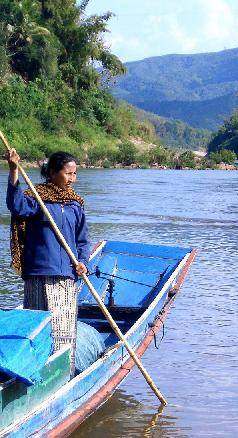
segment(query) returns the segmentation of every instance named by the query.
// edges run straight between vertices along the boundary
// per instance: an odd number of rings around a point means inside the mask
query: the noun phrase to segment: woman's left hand
[[[85,265],[81,262],[80,261],[76,267],[76,271],[79,276],[83,275],[81,274],[85,274],[87,273],[87,269]]]

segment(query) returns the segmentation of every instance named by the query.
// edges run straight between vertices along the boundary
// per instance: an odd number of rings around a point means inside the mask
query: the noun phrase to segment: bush
[[[110,166],[115,164],[118,160],[118,152],[117,148],[113,145],[112,145],[105,139],[103,143],[103,141],[98,144],[95,145],[88,148],[88,164],[91,165],[101,165],[105,167],[110,167]]]
[[[217,164],[223,162],[227,164],[233,164],[236,159],[236,155],[235,152],[227,149],[222,149],[218,152],[211,152],[210,155],[210,159]]]
[[[106,158],[106,152],[105,148],[101,145],[97,145],[88,149],[88,161],[90,165],[95,165]]]
[[[15,147],[22,159],[30,159],[34,160],[40,158],[40,151],[37,150],[37,147],[34,147],[32,143],[38,138],[42,137],[43,133],[41,124],[36,118],[32,117],[26,118],[20,118],[1,120],[1,130],[3,131],[12,147]]]
[[[135,162],[136,160],[136,155],[137,151],[136,147],[133,143],[129,142],[125,142],[127,143],[122,143],[118,145],[118,161],[122,163],[124,165],[129,165]]]
[[[78,163],[81,163],[84,159],[84,153],[81,147],[72,139],[68,137],[64,136],[60,137],[55,135],[45,135],[32,142],[32,147],[37,149],[40,153],[40,158],[47,157],[52,153],[61,150],[65,151],[74,155]]]
[[[64,125],[70,124],[74,119],[74,110],[72,106],[72,98],[71,93],[64,83],[59,79],[54,81],[46,80],[38,80],[35,82],[29,82],[26,86],[20,77],[13,76],[8,83],[2,86],[0,91],[0,117],[6,119],[13,119],[27,117],[34,117],[38,119],[46,130],[51,131],[60,131]]]
[[[84,158],[83,148],[73,139],[69,137],[46,133],[43,129],[41,123],[35,118],[32,117],[27,119],[15,119],[11,121],[7,120],[3,121],[1,125],[1,129],[5,134],[12,147],[15,147],[22,159],[33,160],[43,159],[52,153],[58,150],[64,150],[73,154],[76,158],[78,162],[82,162]],[[3,155],[5,152],[3,149]]]
[[[103,168],[107,169],[108,168],[112,167],[112,163],[106,158],[103,162],[102,164]]]
[[[164,165],[164,166],[168,165],[168,164],[170,160],[170,154],[165,148],[160,145],[157,146],[150,150],[149,155],[149,162],[150,164],[157,163],[160,165]]]
[[[181,153],[178,158],[177,161],[177,167],[182,168],[186,167],[191,168],[195,168],[196,166],[195,157],[193,152],[191,151],[186,151],[182,153]]]
[[[149,166],[150,161],[150,157],[149,152],[143,152],[145,153],[141,153],[137,154],[137,161],[140,166],[140,167],[144,168],[148,168]]]
[[[80,118],[75,124],[70,127],[69,132],[70,137],[72,137],[77,143],[82,144],[84,143],[89,144],[96,144],[102,141],[106,136],[105,132],[99,127],[94,125],[91,125],[87,120]]]

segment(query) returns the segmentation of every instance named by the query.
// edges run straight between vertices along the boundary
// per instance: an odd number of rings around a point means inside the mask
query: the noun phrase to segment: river
[[[138,371],[134,369],[110,400],[92,416],[73,434],[73,438],[136,437],[172,438],[215,437],[237,438],[238,434],[238,320],[237,316],[238,300],[237,287],[238,247],[238,232],[237,171],[198,171],[102,169],[87,169],[79,172],[76,190],[84,197],[92,244],[101,239],[110,239],[195,247],[199,251],[165,324],[165,335],[158,350],[152,345],[143,357],[143,362],[169,403],[162,412],[158,411],[158,401]],[[9,268],[9,214],[5,205],[5,195],[7,171],[0,170],[0,240],[1,244],[0,259],[0,307],[12,307],[22,301],[22,283]],[[39,181],[37,169],[27,172],[34,183]]]

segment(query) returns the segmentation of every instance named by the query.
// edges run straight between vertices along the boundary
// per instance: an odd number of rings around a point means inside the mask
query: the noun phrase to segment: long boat
[[[109,399],[119,385],[127,376],[135,364],[122,342],[118,339],[85,285],[79,283],[78,321],[96,331],[103,341],[104,348],[95,360],[70,380],[69,348],[65,347],[50,356],[40,371],[41,381],[30,386],[14,377],[5,379],[0,385],[0,437],[68,437],[87,418]],[[155,338],[157,332],[162,328],[169,310],[196,254],[196,249],[178,247],[114,241],[103,241],[96,245],[90,259],[90,280],[130,345],[140,358]]]

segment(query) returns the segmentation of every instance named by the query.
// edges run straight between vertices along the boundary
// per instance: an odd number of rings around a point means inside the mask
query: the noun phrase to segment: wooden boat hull
[[[0,437],[8,436],[13,437],[45,436],[50,437],[64,437],[68,436],[89,416],[107,400],[109,399],[118,386],[128,374],[135,364],[119,341],[115,346],[107,351],[104,355],[88,368],[69,382],[48,398],[35,409],[7,428],[0,433]],[[142,356],[144,352],[152,341],[155,335],[161,328],[176,294],[184,279],[190,265],[195,257],[196,251],[193,250],[184,257],[173,273],[166,282],[159,293],[149,306],[126,334],[127,339],[130,344],[136,351],[138,356]]]

